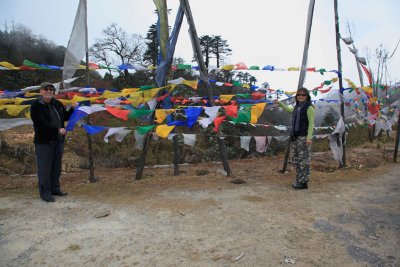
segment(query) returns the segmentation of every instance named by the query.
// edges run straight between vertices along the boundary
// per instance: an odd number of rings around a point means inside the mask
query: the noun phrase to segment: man
[[[32,103],[30,110],[31,118],[33,122],[34,132],[35,151],[37,163],[40,197],[47,202],[55,202],[53,195],[61,196],[65,196],[68,194],[62,191],[60,185],[60,179],[65,136],[66,132],[64,122],[68,120],[73,111],[72,108],[67,112],[62,103],[54,98],[55,88],[51,83],[45,82],[40,85],[40,97]]]

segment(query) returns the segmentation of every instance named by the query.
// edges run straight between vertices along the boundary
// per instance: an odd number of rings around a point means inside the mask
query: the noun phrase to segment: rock
[[[218,174],[220,174],[224,176],[227,176],[227,172],[225,170],[221,169],[217,169],[216,172]]]
[[[110,211],[108,210],[104,210],[97,212],[95,215],[96,218],[100,218],[105,217],[109,215],[110,215]]]
[[[232,180],[231,179],[231,183],[236,184],[243,184],[247,183],[247,182],[241,179],[237,178]]]

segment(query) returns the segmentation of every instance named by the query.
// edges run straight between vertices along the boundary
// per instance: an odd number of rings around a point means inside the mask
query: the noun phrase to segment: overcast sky
[[[233,52],[226,62],[232,64],[243,62],[248,66],[257,65],[261,67],[268,65],[284,68],[301,66],[309,0],[251,0],[243,1],[221,0],[189,0],[196,26],[199,35],[221,35],[228,43]],[[370,59],[372,70],[376,68],[374,57],[375,49],[381,44],[391,53],[400,38],[400,0],[339,0],[340,31],[343,37],[348,36],[347,22],[351,24],[356,47],[359,48],[360,55]],[[42,35],[60,45],[67,46],[79,0],[0,0],[0,28],[4,31],[6,23],[11,28],[12,22],[26,25],[37,35]],[[145,36],[150,25],[156,22],[155,6],[152,0],[87,0],[88,6],[89,45],[93,44],[95,39],[101,37],[101,31],[114,21],[129,33],[136,33]],[[333,0],[318,0],[315,5],[313,25],[309,51],[308,67],[337,69]],[[251,73],[257,76],[259,85],[265,81],[269,82],[272,88],[296,89],[299,72],[279,72],[255,71]],[[198,65],[191,61],[192,51],[185,18],[174,56],[184,58],[188,64]],[[349,78],[359,84],[354,58],[342,41],[343,76]],[[400,81],[400,51],[398,51],[388,63],[390,82]],[[333,77],[327,74],[323,76],[317,73],[307,73],[305,86],[312,88]],[[173,25],[179,0],[168,0],[168,8],[172,10],[168,22]]]

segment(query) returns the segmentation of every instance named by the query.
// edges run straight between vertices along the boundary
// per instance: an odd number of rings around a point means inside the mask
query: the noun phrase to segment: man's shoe
[[[51,196],[43,196],[42,199],[43,200],[46,202],[55,202],[55,201],[54,197],[50,195]]]
[[[69,194],[66,192],[60,191],[62,190],[56,190],[58,191],[54,191],[53,194],[53,195],[60,196],[65,196]]]
[[[300,183],[296,181],[296,182],[292,184],[292,187],[297,190],[304,189],[308,189],[308,187],[307,183]]]

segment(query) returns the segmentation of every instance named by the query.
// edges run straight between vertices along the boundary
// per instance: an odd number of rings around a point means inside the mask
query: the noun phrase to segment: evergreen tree
[[[215,58],[218,69],[223,62],[224,55],[225,56],[226,56],[230,55],[232,51],[227,43],[227,41],[222,39],[220,35],[216,36],[214,35],[210,36],[208,35],[204,35],[199,38],[202,55],[203,55],[206,67],[208,68],[210,63],[211,58]]]
[[[158,49],[157,28],[157,24],[152,24],[149,29],[146,36],[146,42],[147,48],[143,56],[143,59],[145,62],[154,66],[157,66],[158,53]]]
[[[230,49],[228,43],[227,45],[227,40],[223,40],[220,35],[216,36],[213,36],[212,52],[216,59],[217,67],[219,68],[221,64],[222,62],[223,64],[223,56],[226,56],[231,55],[232,50]]]
[[[176,71],[172,72],[172,79],[176,79],[181,77],[187,80],[194,80],[197,78],[194,73],[192,69],[191,68],[189,69],[177,69]],[[183,58],[175,58],[174,56],[172,64],[174,66],[178,66],[181,64],[185,64],[185,62]]]
[[[340,117],[339,113],[338,112],[334,107],[330,106],[329,107],[324,116],[322,121],[321,126],[335,126],[337,123]]]
[[[213,39],[211,36],[207,35],[204,35],[199,38],[199,39],[201,50],[203,56],[205,60],[205,65],[207,69],[209,66],[211,56],[212,58],[212,53]]]

